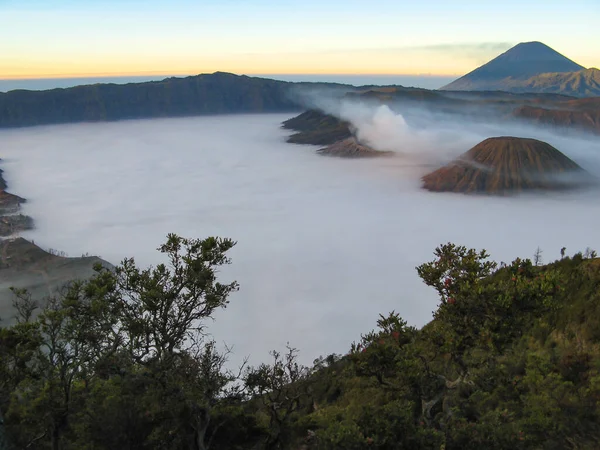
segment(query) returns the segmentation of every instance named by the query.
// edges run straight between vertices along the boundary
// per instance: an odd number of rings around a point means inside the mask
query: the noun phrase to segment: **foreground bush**
[[[169,264],[140,270],[130,258],[111,271],[98,267],[96,275],[88,281],[72,283],[61,295],[49,300],[40,312],[27,292],[15,291],[19,323],[0,330],[0,409],[5,419],[0,428],[0,448],[61,449],[361,449],[591,449],[600,448],[600,304],[599,300],[600,266],[592,253],[565,258],[545,266],[518,259],[508,265],[491,262],[486,252],[448,244],[435,249],[435,259],[416,268],[423,281],[436,290],[440,298],[432,321],[420,330],[410,326],[395,312],[380,317],[377,329],[362,336],[345,356],[333,355],[316,360],[311,369],[297,364],[297,350],[289,346],[286,354],[273,352],[271,362],[233,372],[226,370],[227,353],[220,353],[204,328],[217,309],[224,308],[237,284],[217,281],[217,268],[230,262],[225,254],[235,243],[226,239],[187,240],[171,234],[160,249]]]

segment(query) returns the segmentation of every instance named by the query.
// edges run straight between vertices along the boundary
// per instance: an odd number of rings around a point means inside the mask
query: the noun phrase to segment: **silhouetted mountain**
[[[519,44],[480,67],[440,89],[445,90],[500,90],[511,91],[516,81],[525,81],[542,74],[551,73],[564,73],[581,71],[585,68],[540,42],[528,42]]]
[[[383,104],[398,108],[409,123],[419,123],[421,109],[426,109],[435,114],[458,114],[473,120],[490,119],[512,115],[515,110],[524,105],[545,107],[549,110],[564,109],[563,104],[574,97],[548,93],[539,94],[480,91],[435,91],[397,86],[379,87],[367,86],[357,87],[332,83],[293,83],[217,72],[213,74],[179,78],[169,78],[162,81],[125,84],[98,84],[43,91],[18,90],[0,94],[0,128],[92,121],[110,121],[127,119],[246,113],[285,112],[300,111],[308,106],[314,109],[323,97],[332,104],[346,100]],[[300,131],[289,138],[289,142],[320,145],[328,145],[351,136],[349,124],[332,116],[315,111],[286,122],[283,127]],[[580,128],[596,128],[585,114],[573,114],[573,124]],[[562,84],[583,93],[590,90],[581,83],[571,82],[570,78]],[[584,79],[595,80],[597,71],[589,70],[590,77]]]
[[[423,188],[433,191],[446,191],[468,193],[482,193],[500,195],[510,194],[526,190],[539,189],[543,190],[566,189],[579,186],[591,182],[591,177],[581,167],[558,150],[547,143],[534,139],[511,137],[497,137],[484,140],[453,162],[423,177]]]
[[[99,84],[41,91],[16,90],[0,94],[0,127],[9,127],[89,121],[106,121],[139,118],[189,116],[207,114],[276,112],[299,110],[298,102],[290,88],[294,84],[273,80],[218,72],[213,74],[207,74],[182,78],[169,78],[162,81],[125,84]]]

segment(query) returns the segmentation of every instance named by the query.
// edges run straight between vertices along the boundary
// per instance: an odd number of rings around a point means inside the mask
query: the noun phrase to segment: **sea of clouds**
[[[50,126],[0,131],[2,166],[11,191],[29,200],[23,211],[35,218],[37,229],[23,234],[39,245],[64,251],[74,257],[88,251],[114,263],[132,255],[143,267],[163,261],[156,249],[171,231],[186,237],[224,236],[239,242],[230,253],[234,263],[221,271],[222,280],[238,280],[240,287],[226,310],[219,311],[209,329],[218,340],[234,347],[234,363],[249,355],[251,364],[268,359],[268,351],[289,344],[300,349],[304,364],[329,353],[345,353],[353,340],[374,327],[379,314],[396,310],[411,324],[419,327],[429,321],[438,301],[433,291],[421,282],[414,267],[431,259],[435,246],[449,241],[475,248],[486,248],[497,262],[531,256],[539,245],[546,261],[558,258],[561,246],[570,253],[600,246],[597,225],[600,220],[600,204],[597,190],[559,194],[524,195],[510,199],[424,192],[420,187],[420,177],[488,137],[508,134],[545,139],[594,174],[600,176],[600,141],[586,135],[565,137],[543,130],[514,125],[474,124],[449,120],[413,130],[399,113],[384,107],[364,111],[365,105],[346,105],[343,115],[357,127],[358,135],[378,147],[397,151],[396,157],[367,160],[347,160],[317,156],[315,147],[285,144],[287,132],[279,126],[290,115],[243,115]]]

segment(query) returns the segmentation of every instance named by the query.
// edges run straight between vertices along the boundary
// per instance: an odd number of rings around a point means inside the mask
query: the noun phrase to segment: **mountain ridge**
[[[515,82],[512,90],[516,92],[528,92],[533,91],[541,93],[550,93],[567,94],[579,97],[593,97],[600,96],[600,70],[596,68],[589,68],[574,72],[554,72],[541,74],[520,82]]]
[[[39,91],[15,90],[0,94],[0,128],[69,123],[125,120],[129,119],[188,116],[214,114],[298,111],[299,102],[291,88],[293,83],[221,72],[203,74],[182,78],[167,78],[163,80],[124,84],[95,84]]]
[[[188,117],[208,115],[260,113],[290,113],[320,109],[319,101],[325,99],[333,103],[345,101],[370,102],[401,105],[406,110],[425,108],[434,113],[465,114],[470,117],[481,118],[482,111],[491,116],[511,116],[513,110],[523,105],[548,105],[549,109],[567,109],[575,111],[567,121],[562,119],[557,123],[563,126],[574,126],[599,132],[594,120],[588,120],[587,115],[600,113],[600,106],[584,107],[591,113],[579,114],[579,105],[566,103],[578,97],[561,93],[523,93],[492,91],[450,91],[409,88],[401,86],[356,86],[332,83],[289,82],[222,72],[179,78],[171,77],[160,81],[123,84],[96,84],[39,91],[16,90],[0,94],[0,129],[70,123],[99,122],[139,119]],[[348,127],[341,123],[335,124],[326,121],[290,137],[290,142],[330,146],[336,139],[350,137]],[[546,119],[548,113],[544,113],[543,123],[551,124],[552,118]],[[596,69],[588,69],[588,73],[596,74]]]

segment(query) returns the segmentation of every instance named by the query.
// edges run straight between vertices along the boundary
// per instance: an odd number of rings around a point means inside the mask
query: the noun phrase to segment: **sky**
[[[435,0],[421,1],[389,0],[309,0],[284,2],[271,0],[170,0],[0,0],[0,79],[90,76],[179,75],[226,71],[241,74],[372,74],[461,75],[481,65],[519,42],[541,41],[586,67],[600,67],[600,30],[600,0],[509,0],[492,2],[477,0]]]

